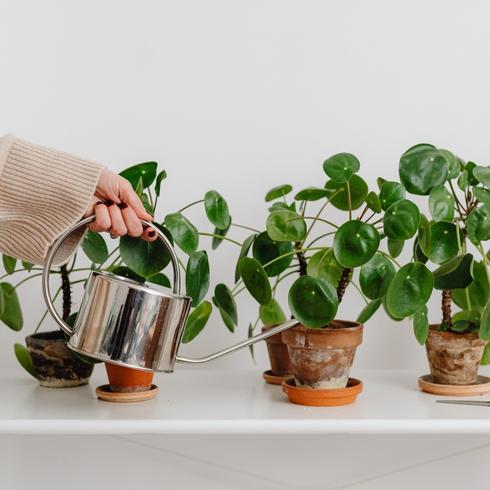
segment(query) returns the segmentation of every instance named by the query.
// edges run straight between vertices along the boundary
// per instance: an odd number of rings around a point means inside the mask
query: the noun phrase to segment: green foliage
[[[473,255],[469,253],[459,255],[449,260],[443,264],[433,272],[434,280],[434,288],[439,290],[450,289],[463,289],[469,286],[473,280]]]
[[[240,259],[247,256],[251,246],[257,235],[256,234],[252,234],[244,240],[239,255],[236,265],[235,272],[235,284],[240,278],[240,269],[239,267]]]
[[[388,209],[394,204],[399,201],[405,198],[406,193],[404,187],[400,183],[391,181],[384,181],[381,186],[380,191],[380,198],[382,209],[386,211]]]
[[[20,331],[23,326],[23,317],[17,293],[16,289],[10,283],[2,282],[0,286],[1,295],[4,301],[4,307],[1,315],[0,316],[0,320],[11,329],[15,331]]]
[[[165,218],[165,225],[170,232],[175,242],[185,253],[189,254],[197,250],[199,243],[199,236],[197,228],[181,213],[170,213]]]
[[[265,200],[267,202],[269,202],[287,195],[288,194],[293,190],[292,186],[288,184],[284,184],[273,188],[266,193]]]
[[[420,309],[415,312],[413,316],[413,326],[414,334],[416,338],[420,345],[424,345],[428,337],[429,331],[428,310],[426,305],[423,305]]]
[[[298,192],[295,196],[294,199],[298,201],[316,201],[328,196],[329,192],[328,190],[324,188],[312,187],[308,187]]]
[[[309,276],[322,278],[328,281],[332,286],[337,287],[342,276],[343,268],[338,262],[334,255],[332,248],[328,247],[317,252],[312,256],[310,258],[307,265],[307,273]]]
[[[206,251],[197,251],[191,253],[188,260],[185,275],[186,291],[186,295],[190,297],[194,306],[198,305],[204,298],[209,288],[210,280],[210,268]]]
[[[100,264],[106,261],[109,254],[106,242],[105,241],[101,234],[90,231],[88,231],[85,236],[81,244],[83,250],[87,256],[93,263]]]
[[[324,161],[323,168],[328,177],[332,179],[335,182],[342,184],[348,182],[354,174],[358,172],[360,167],[360,162],[355,156],[349,153],[339,153]]]
[[[4,268],[7,274],[12,274],[15,270],[17,259],[14,258],[4,254],[2,257]]]
[[[298,214],[289,210],[279,210],[271,213],[268,217],[266,227],[268,235],[272,240],[279,241],[290,241],[297,242],[302,240],[306,234],[306,224],[303,218]]]
[[[441,221],[432,224],[430,228],[430,243],[427,255],[431,261],[437,264],[442,264],[458,254],[458,236],[457,227],[455,224]]]
[[[392,280],[395,275],[395,269],[388,257],[379,253],[376,253],[371,260],[362,266],[360,270],[359,279],[360,285],[363,292],[366,297],[372,300],[381,298],[385,295]]]
[[[362,206],[366,199],[368,194],[368,187],[365,181],[358,175],[353,175],[347,183],[340,183],[330,180],[325,184],[325,188],[329,193],[330,201],[335,208],[346,211],[350,209],[354,210]]]
[[[361,266],[370,260],[379,247],[380,237],[378,232],[372,225],[356,220],[352,220],[343,224],[336,232],[333,243],[333,249],[335,257],[340,264],[344,267],[351,268]]]
[[[287,241],[275,241],[270,238],[267,232],[263,232],[257,236],[253,242],[252,251],[252,256],[263,265],[266,273],[269,277],[273,277],[277,276],[286,270],[293,260],[293,253],[294,248],[291,242]],[[272,261],[274,262],[269,265],[264,265]]]
[[[380,298],[373,300],[366,305],[358,316],[356,320],[359,323],[364,324],[374,315],[381,305],[382,304],[382,300],[383,299]]]
[[[126,179],[131,183],[132,186],[135,191],[141,178],[143,188],[148,188],[155,181],[157,170],[158,164],[155,162],[144,162],[146,163],[141,163],[128,168],[121,172],[119,175]]]
[[[239,262],[239,266],[240,274],[247,289],[252,296],[259,304],[264,305],[269,304],[272,298],[272,292],[268,277],[262,265],[255,259],[247,257],[242,257]]]
[[[211,303],[207,301],[204,301],[196,307],[190,314],[187,320],[186,325],[182,339],[182,343],[187,343],[193,340],[203,329],[208,321],[212,311],[212,307]]]
[[[211,190],[205,194],[204,202],[206,214],[209,220],[217,229],[224,230],[228,228],[230,224],[230,217],[227,203],[223,197],[217,191]]]
[[[259,316],[264,325],[268,325],[279,324],[285,321],[286,317],[280,305],[275,298],[270,303],[266,305],[260,305],[259,312]]]
[[[15,356],[18,361],[23,368],[32,376],[37,379],[37,375],[36,374],[31,356],[27,349],[24,345],[15,342],[14,346],[14,350]]]
[[[440,185],[433,188],[429,197],[429,207],[432,217],[436,221],[452,221],[454,216],[455,202],[453,196],[444,186]]]
[[[403,198],[391,205],[386,212],[383,220],[384,232],[388,238],[400,240],[405,240],[410,238],[416,234],[420,221],[420,213],[417,206],[412,202]]]

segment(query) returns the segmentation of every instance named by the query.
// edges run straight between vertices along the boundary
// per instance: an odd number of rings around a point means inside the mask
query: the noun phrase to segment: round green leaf
[[[295,212],[288,210],[278,210],[280,211],[275,211],[270,214],[267,220],[266,228],[269,236],[272,240],[279,241],[288,241],[297,242],[302,240],[306,234],[306,224],[303,218]]]
[[[479,187],[473,187],[472,189],[473,193],[477,200],[481,202],[487,206],[488,207],[490,207],[490,191],[486,189]]]
[[[307,266],[307,275],[314,277],[319,277],[327,280],[332,286],[337,287],[341,278],[343,272],[343,268],[337,261],[331,248],[326,248],[315,253],[309,260]]]
[[[271,286],[270,285],[269,280],[261,264],[255,259],[247,257],[242,257],[239,262],[239,266],[240,274],[247,289],[257,302],[263,305],[270,303],[272,296]]]
[[[405,241],[400,239],[396,239],[388,238],[387,241],[388,250],[390,254],[391,257],[396,258],[400,255],[403,249]]]
[[[388,238],[405,240],[412,237],[417,232],[420,221],[420,213],[417,206],[413,202],[403,199],[392,204],[386,212],[383,220],[384,232]]]
[[[490,167],[476,166],[473,170],[473,176],[486,187],[490,187]]]
[[[453,196],[444,186],[440,185],[433,188],[429,197],[429,208],[432,216],[435,221],[452,221],[454,216],[455,202]]]
[[[361,267],[359,278],[361,288],[365,296],[373,300],[384,296],[390,283],[394,276],[396,271],[392,263],[386,256],[379,253],[376,253],[369,262],[368,262]]]
[[[346,183],[353,175],[359,171],[360,163],[357,157],[349,153],[338,153],[324,161],[323,168],[328,177],[334,181],[341,184]]]
[[[81,244],[83,250],[87,256],[93,263],[100,264],[106,261],[109,255],[107,246],[105,241],[103,237],[98,233],[88,231],[85,236]]]
[[[0,288],[4,301],[4,308],[2,313],[0,316],[0,320],[10,328],[15,331],[20,331],[23,326],[23,317],[19,301],[16,290],[11,284],[5,282],[0,284]]]
[[[229,221],[227,228],[223,229],[215,228],[213,234],[218,236],[213,236],[212,241],[212,248],[213,250],[217,249],[219,245],[223,242],[223,238],[220,238],[226,236],[231,226],[232,222],[232,220],[231,215]]]
[[[490,239],[490,218],[489,213],[486,206],[482,205],[473,209],[470,213],[467,220],[467,226],[468,236],[473,243],[477,245],[482,241]]]
[[[380,199],[376,193],[372,191],[367,195],[366,200],[366,205],[367,205],[369,209],[376,213],[380,213],[382,209],[382,207]]]
[[[431,234],[431,226],[427,218],[424,214],[420,214],[420,220],[418,232],[417,243],[421,250],[424,255],[428,255],[430,246]]]
[[[266,274],[270,277],[275,277],[285,270],[291,263],[293,259],[293,253],[294,248],[291,242],[279,241],[271,240],[267,232],[263,232],[256,237],[253,243],[252,251],[253,257],[259,261],[264,267]],[[274,262],[267,266],[264,265],[274,260]],[[286,256],[279,259],[279,257],[286,254],[290,254]]]
[[[424,306],[430,298],[433,288],[433,277],[431,271],[424,265],[418,262],[414,262],[406,265],[399,269],[396,273],[388,288],[386,296],[386,307],[390,314],[397,318],[404,318],[413,314]]]
[[[167,215],[165,218],[165,225],[170,232],[175,242],[185,253],[189,254],[197,250],[199,243],[199,235],[195,226],[184,216],[180,213],[173,213]]]
[[[288,184],[283,184],[285,185],[280,185],[275,187],[268,191],[265,197],[265,201],[268,202],[282,197],[288,194],[293,190],[292,186]]]
[[[457,255],[459,248],[458,243],[457,228],[455,224],[441,221],[432,224],[430,234],[430,244],[427,256],[433,263],[441,264],[447,261]]]
[[[206,324],[210,316],[212,311],[212,307],[211,303],[207,301],[203,301],[191,312],[187,320],[182,340],[183,343],[187,343],[191,341],[202,331]]]
[[[137,274],[146,278],[153,275],[162,270],[170,263],[170,256],[166,248],[160,240],[152,242],[147,242],[139,238],[134,238],[127,235],[120,238],[119,250],[121,257],[125,264],[133,271]],[[167,234],[168,231],[159,226],[162,231]]]
[[[235,270],[235,284],[240,278],[239,263],[241,258],[247,256],[249,250],[254,240],[257,235],[256,234],[252,234],[244,240],[239,255],[236,265]]]
[[[300,201],[316,201],[323,198],[328,196],[328,191],[324,188],[312,187],[308,187],[298,192],[293,199]]]
[[[237,309],[235,300],[231,291],[225,284],[219,284],[215,287],[214,296],[214,300],[219,309],[224,311],[226,314],[232,321],[234,325],[238,325]]]
[[[155,192],[157,196],[160,196],[161,185],[162,181],[166,179],[167,178],[167,174],[165,170],[163,170],[157,175],[155,185]]]
[[[429,331],[428,311],[426,305],[415,312],[413,316],[413,328],[415,336],[420,345],[424,345],[428,337]]]
[[[12,274],[15,270],[17,259],[13,257],[4,254],[2,257],[4,268],[7,274]]]
[[[271,212],[281,210],[292,210],[288,204],[284,202],[280,201],[275,201],[268,209],[268,211]]]
[[[198,305],[204,298],[209,288],[210,278],[210,271],[207,253],[204,251],[191,252],[188,259],[185,276],[186,290],[186,295],[190,297],[193,305]]]
[[[461,173],[458,178],[457,183],[459,188],[464,191],[468,187],[469,183],[469,174],[468,170],[464,169]]]
[[[143,283],[145,282],[145,277],[141,276],[133,271],[129,268],[125,266],[119,266],[115,267],[111,267],[106,270],[110,272],[115,275],[126,278],[131,279],[138,282]]]
[[[169,279],[165,274],[161,273],[157,273],[157,274],[150,276],[147,280],[147,282],[159,285],[166,288],[171,288],[171,283]]]
[[[369,261],[378,249],[380,241],[380,237],[378,232],[372,225],[356,220],[352,220],[345,223],[336,231],[333,242],[333,249],[335,257],[340,264],[344,267],[351,268],[363,265]]]
[[[460,159],[450,151],[443,149],[438,150],[444,157],[448,165],[448,179],[454,179],[458,177],[461,171],[462,163]]]
[[[476,163],[469,161],[464,167],[465,171],[467,171],[468,175],[468,184],[474,186],[478,185],[479,181],[476,177],[475,178],[474,172],[477,167]]]
[[[261,305],[259,309],[259,314],[260,318],[264,325],[272,325],[279,324],[285,321],[286,317],[281,307],[275,298],[270,303],[266,305]]]
[[[158,164],[155,162],[145,162],[132,166],[118,174],[129,181],[134,189],[136,189],[141,178],[144,189],[148,187],[155,181]]]
[[[406,193],[404,187],[400,183],[392,181],[385,181],[382,185],[380,191],[380,199],[383,210],[387,210],[390,206],[399,201],[405,198]]]
[[[404,153],[400,160],[399,169],[400,181],[408,192],[417,195],[428,195],[433,188],[446,182],[448,175],[448,163],[444,154],[435,148],[429,145],[418,145],[411,148]]]
[[[481,310],[487,303],[490,292],[490,287],[487,276],[485,266],[482,262],[475,262],[474,260],[472,274],[473,280],[467,288],[463,289],[452,289],[452,299],[459,307],[465,310],[474,309]],[[470,304],[468,304],[467,297],[468,296],[470,300]]]
[[[473,257],[471,253],[456,256],[443,264],[434,271],[433,270],[434,280],[434,288],[440,290],[465,288],[470,285],[473,280],[472,272],[473,268]]]
[[[227,202],[217,191],[211,190],[205,194],[204,201],[206,214],[210,222],[218,229],[228,229],[230,222],[230,217]]]
[[[382,299],[378,298],[368,303],[363,309],[359,315],[356,320],[358,323],[365,324],[376,312],[379,308],[382,303]]]
[[[301,276],[294,282],[289,291],[288,299],[290,308],[294,317],[306,327],[317,328],[328,326],[335,317],[338,307],[338,301],[336,289],[326,280],[309,276]]]
[[[368,187],[365,181],[359,176],[354,174],[348,182],[342,184],[331,180],[326,183],[325,186],[329,193],[330,202],[338,209],[346,211],[349,210],[349,195],[348,190],[350,190],[351,205],[353,210],[358,209],[365,201],[368,194]]]
[[[31,356],[27,349],[24,345],[15,342],[14,347],[14,352],[16,357],[18,361],[25,370],[32,376],[37,379],[37,377],[32,360]]]
[[[413,260],[424,264],[428,261],[428,258],[424,253],[419,243],[419,239],[418,237],[414,240],[413,249]]]

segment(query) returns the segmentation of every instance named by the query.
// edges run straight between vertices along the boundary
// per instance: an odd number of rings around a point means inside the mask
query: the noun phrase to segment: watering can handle
[[[210,361],[254,344],[259,341],[264,340],[276,334],[301,324],[297,320],[293,319],[276,326],[260,334],[251,337],[238,343],[209,355],[201,358],[190,358],[182,357],[177,355],[176,358],[177,362],[186,363],[202,363]]]
[[[87,225],[95,219],[95,215],[83,219],[73,225],[63,232],[49,248],[45,258],[42,280],[43,295],[49,311],[62,330],[67,334],[71,336],[73,332],[71,328],[62,318],[55,309],[51,296],[49,281],[49,277],[53,261],[57,251],[69,235],[78,229]],[[167,249],[170,255],[173,269],[173,292],[180,295],[180,276],[176,254],[171,243],[164,233],[150,222],[144,220],[140,220],[143,225],[149,226],[153,226],[157,233],[159,238]]]

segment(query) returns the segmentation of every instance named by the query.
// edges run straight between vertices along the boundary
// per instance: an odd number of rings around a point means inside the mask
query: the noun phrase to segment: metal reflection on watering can
[[[207,362],[248,346],[297,325],[297,320],[290,320],[267,331],[202,358],[187,358],[178,355],[179,347],[191,306],[191,298],[180,294],[180,275],[176,255],[171,243],[162,231],[155,227],[159,238],[169,252],[174,275],[172,291],[152,285],[144,284],[108,272],[92,271],[87,279],[84,296],[73,328],[66,324],[56,310],[51,297],[49,278],[53,260],[60,246],[70,234],[94,220],[93,216],[84,219],[69,228],[52,244],[46,255],[42,281],[44,297],[49,311],[62,330],[69,335],[68,347],[78,353],[102,361],[148,371],[173,373],[175,362],[196,363]],[[144,226],[153,226],[150,222],[140,220]]]

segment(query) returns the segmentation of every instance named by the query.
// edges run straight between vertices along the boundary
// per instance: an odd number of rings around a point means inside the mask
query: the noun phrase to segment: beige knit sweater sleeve
[[[102,167],[96,163],[65,153],[35,145],[9,135],[0,139],[0,252],[37,264],[42,264],[48,247],[62,232],[82,218],[90,203]],[[81,230],[67,239],[55,259],[56,265],[66,262],[77,246],[85,231]]]

